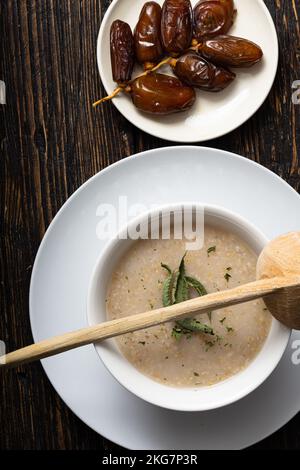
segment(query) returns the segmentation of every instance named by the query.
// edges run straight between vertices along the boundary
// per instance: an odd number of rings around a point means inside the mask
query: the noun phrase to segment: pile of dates
[[[113,21],[110,36],[111,58],[113,78],[118,87],[112,95],[99,101],[95,105],[112,98],[122,91],[131,95],[133,104],[141,111],[152,114],[165,115],[186,110],[192,107],[196,99],[195,88],[210,92],[220,92],[229,86],[235,79],[237,75],[229,68],[250,67],[262,60],[263,53],[260,47],[251,41],[238,37],[228,35],[237,14],[233,0],[200,0],[193,9],[190,0],[165,0],[162,7],[154,1],[148,2],[142,8],[134,33],[128,24],[120,20]],[[159,67],[168,63],[176,77],[157,73]],[[143,73],[133,80],[132,75],[136,62],[144,68]]]

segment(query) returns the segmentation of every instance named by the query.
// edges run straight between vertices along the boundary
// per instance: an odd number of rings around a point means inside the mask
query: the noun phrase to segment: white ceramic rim
[[[235,124],[224,131],[216,132],[215,135],[205,139],[190,139],[187,141],[183,136],[179,135],[175,140],[168,138],[168,140],[184,144],[208,141],[221,137],[230,133],[241,126],[251,118],[260,108],[268,97],[274,83],[278,68],[279,58],[279,43],[276,28],[269,10],[263,0],[256,0],[261,4],[261,8],[264,10],[272,31],[274,47],[274,53],[275,63],[274,72],[268,88],[264,97],[258,102],[256,107],[247,117],[242,119],[239,124]],[[106,76],[101,59],[101,44],[103,40],[105,29],[110,17],[110,14],[120,0],[113,0],[106,11],[100,26],[97,43],[97,62],[100,75],[101,81],[107,94],[110,94],[109,85],[105,78]],[[113,100],[113,104],[124,117],[132,124],[142,131],[148,133],[148,134],[162,139],[166,139],[166,137],[163,133],[154,133],[149,129],[145,129],[132,120],[129,116],[120,109],[117,102]]]
[[[273,318],[271,329],[262,349],[256,357],[247,368],[222,382],[209,387],[193,388],[175,388],[161,384],[144,375],[129,363],[119,350],[114,340],[107,340],[102,343],[94,344],[96,351],[104,365],[116,380],[126,389],[144,401],[169,410],[189,412],[209,411],[229,405],[243,398],[260,386],[276,368],[286,349],[292,332]],[[114,257],[114,252],[125,242],[117,236],[128,228],[134,227],[139,223],[145,223],[150,215],[156,216],[161,212],[176,211],[183,206],[187,208],[198,207],[204,208],[204,212],[210,216],[226,220],[230,225],[238,227],[249,235],[252,244],[262,249],[268,241],[261,231],[243,217],[233,212],[216,205],[183,202],[175,204],[164,205],[154,210],[145,212],[132,220],[120,230],[119,234],[107,244],[97,261],[91,276],[87,299],[87,320],[90,325],[97,325],[96,302],[95,297],[99,285],[107,285],[107,279],[105,274],[101,279],[101,273],[106,272],[107,266]],[[210,399],[214,395],[214,400],[205,402],[202,397],[209,391]],[[231,395],[226,397],[226,389],[231,386],[234,390]],[[268,362],[267,366],[261,372],[260,361]],[[240,389],[235,390],[235,385],[241,385]],[[199,400],[195,401],[196,392],[199,396]],[[105,309],[105,301],[100,308]],[[257,368],[257,377],[253,377]],[[119,359],[114,359],[118,353]],[[248,384],[243,384],[243,378]],[[115,259],[113,265],[117,264]],[[105,290],[101,293],[105,295]]]

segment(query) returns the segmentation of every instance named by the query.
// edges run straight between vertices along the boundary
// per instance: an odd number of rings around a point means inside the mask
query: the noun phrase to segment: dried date
[[[226,34],[234,23],[234,11],[233,2],[231,2],[232,9],[230,8],[230,4],[219,1],[206,1],[200,0],[194,8],[194,35],[197,40],[200,41],[204,38],[212,38],[218,35]]]
[[[181,53],[189,47],[191,43],[193,31],[193,12],[190,0],[165,0],[162,11],[161,31],[163,46],[166,52],[172,55],[177,55]]]
[[[152,73],[139,77],[132,82],[130,91],[133,103],[140,110],[147,113],[159,115],[166,115],[175,113],[189,109],[194,104],[196,97],[195,92],[193,88],[185,85],[179,80],[177,78],[166,75],[154,73]]]
[[[117,20],[112,23],[110,34],[110,42],[111,60],[113,80],[120,85],[126,84],[127,82],[131,80],[135,60],[134,45],[134,38],[130,26],[126,23],[120,20]]]
[[[218,65],[222,65],[232,67],[250,67],[259,62],[263,56],[263,51],[258,45],[246,39],[226,35],[222,35],[212,39],[205,40],[199,47],[199,51],[204,58]]]
[[[174,60],[171,64],[174,68],[174,72],[177,77],[186,84],[206,91],[217,92],[222,91],[230,85],[236,77],[234,73],[228,70],[223,67],[212,64],[195,52],[188,52],[176,60]]]
[[[161,41],[161,16],[162,12],[159,4],[155,2],[147,2],[142,9],[139,19],[135,29],[134,37],[136,58],[139,63],[144,65],[146,70],[152,66],[159,61],[162,56],[163,52]]]

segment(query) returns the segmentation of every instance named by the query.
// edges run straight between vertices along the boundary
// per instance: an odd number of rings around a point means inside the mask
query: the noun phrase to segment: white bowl
[[[148,402],[164,408],[180,411],[202,411],[215,409],[232,403],[244,397],[257,388],[272,372],[279,362],[287,346],[291,331],[273,319],[270,331],[261,351],[248,367],[239,373],[213,386],[196,388],[175,388],[154,381],[140,372],[122,355],[114,339],[95,344],[96,350],[104,364],[114,377],[127,389],[142,399]],[[87,310],[89,324],[94,325],[106,321],[106,306],[105,302],[108,286],[113,270],[122,256],[135,241],[118,236],[109,242],[97,262],[90,281]],[[184,204],[185,210],[191,210],[196,207],[200,210],[204,210],[205,223],[217,225],[235,233],[240,237],[258,254],[260,253],[268,241],[264,235],[251,224],[241,217],[218,206],[194,204]],[[183,203],[170,206],[165,206],[150,213],[145,213],[127,224],[125,229],[142,224],[147,224],[149,215],[158,217],[160,213],[181,210]]]

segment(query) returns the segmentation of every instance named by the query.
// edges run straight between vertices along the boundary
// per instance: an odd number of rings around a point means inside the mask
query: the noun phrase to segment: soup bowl
[[[138,397],[154,405],[173,410],[190,412],[211,410],[228,405],[243,398],[262,384],[277,366],[287,346],[291,332],[273,317],[270,330],[261,350],[251,363],[243,370],[232,376],[214,385],[198,387],[174,387],[157,382],[143,374],[132,365],[122,354],[114,338],[95,344],[95,348],[104,365],[120,384]],[[166,206],[144,213],[132,220],[111,240],[107,244],[96,263],[90,282],[87,304],[87,316],[89,325],[95,325],[107,320],[106,305],[107,291],[112,274],[123,256],[136,240],[128,237],[128,234],[142,232],[135,229],[149,227],[149,221],[159,221],[161,227],[170,222],[169,214],[172,214],[174,226],[177,222],[175,215],[182,211],[190,217],[196,215],[203,218],[203,224],[218,227],[235,234],[252,248],[258,256],[268,241],[266,237],[255,227],[245,219],[236,214],[217,206],[194,204],[189,203]],[[198,237],[201,243],[202,234]]]

